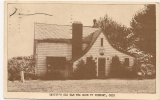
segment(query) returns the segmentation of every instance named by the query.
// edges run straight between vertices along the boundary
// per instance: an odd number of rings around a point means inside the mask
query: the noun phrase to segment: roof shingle
[[[64,25],[48,24],[40,23],[36,23],[35,26],[35,39],[37,40],[52,39],[72,39],[72,26],[70,25]],[[99,28],[95,28],[84,26],[83,27],[83,38],[86,37],[91,34],[97,30],[101,30]]]

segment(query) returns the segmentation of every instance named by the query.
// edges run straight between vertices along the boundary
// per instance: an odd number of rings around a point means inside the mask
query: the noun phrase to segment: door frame
[[[104,67],[105,65],[104,72],[104,78],[106,74],[106,64],[107,66],[106,61],[106,57],[97,57],[97,77],[99,77],[99,59],[105,59],[105,63]]]

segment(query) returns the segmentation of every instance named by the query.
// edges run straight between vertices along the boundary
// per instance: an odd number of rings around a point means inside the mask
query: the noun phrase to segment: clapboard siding
[[[43,75],[45,74],[47,70],[46,65],[46,58],[47,56],[62,57],[66,57],[66,60],[71,60],[72,55],[71,54],[71,48],[72,50],[71,44],[63,43],[38,43],[36,47],[37,47],[36,49],[37,59],[36,63],[37,69],[36,68],[37,72],[37,75]]]
[[[116,55],[119,57],[120,61],[124,61],[125,58],[129,58],[129,65],[132,66],[134,62],[134,58],[133,57],[126,54],[120,52],[113,48],[109,43],[105,37],[104,34],[101,33],[95,42],[87,53],[83,56],[77,60],[73,63],[73,70],[75,69],[78,62],[82,59],[85,61],[86,61],[86,57],[88,57],[92,56],[94,60],[98,63],[98,58],[103,57],[101,58],[106,58],[106,62],[105,75],[107,76],[109,73],[111,61],[112,57]],[[45,43],[40,42],[42,43],[37,43],[36,48],[36,55],[37,53],[36,60],[36,74],[39,75],[45,75],[47,70],[46,65],[46,58],[47,56],[62,57],[66,57],[66,60],[69,61],[71,60],[72,54],[72,44],[66,43],[49,43],[43,42]],[[104,48],[105,51],[103,56],[102,57],[99,53],[99,50],[100,48]],[[66,70],[61,70],[63,71],[59,71],[66,77],[68,75],[68,71]],[[82,45],[82,49],[85,50],[88,45],[87,43],[83,43]],[[101,38],[103,38],[103,47],[101,47]],[[97,73],[98,71],[98,65],[97,67]],[[97,74],[98,76],[98,73]]]
[[[116,55],[119,57],[120,61],[124,61],[125,58],[129,58],[129,65],[132,66],[134,62],[134,57],[128,55],[120,52],[113,48],[109,43],[105,37],[104,34],[101,33],[95,42],[87,53],[79,59],[73,63],[73,70],[77,69],[76,68],[77,63],[82,59],[85,61],[86,61],[86,57],[92,56],[95,60],[97,63],[98,58],[101,57],[107,58],[106,59],[106,70],[105,68],[106,72],[106,76],[108,75],[110,67],[108,66],[110,66],[112,57]],[[99,54],[99,49],[102,48],[101,45],[101,38],[103,38],[103,47],[105,51],[104,55],[102,56]],[[98,69],[98,66],[97,67]]]

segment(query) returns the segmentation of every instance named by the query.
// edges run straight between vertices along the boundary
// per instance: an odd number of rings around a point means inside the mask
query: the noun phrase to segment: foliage
[[[125,71],[124,75],[125,73],[125,78],[131,79],[136,78],[137,78],[137,71],[136,66],[136,62],[134,62],[133,66],[125,67]]]
[[[156,71],[155,67],[151,64],[145,63],[141,63],[137,64],[136,68],[137,66],[137,75],[141,77],[152,78],[150,77],[154,78],[156,77],[155,74],[156,76]]]
[[[151,62],[155,67],[156,57],[156,20],[155,5],[145,5],[145,8],[136,13],[132,19],[131,24],[131,29],[133,33],[133,36],[129,38],[131,38],[133,43],[135,44],[137,48],[146,53],[148,53],[152,55],[154,57],[150,60],[153,62]]]
[[[20,71],[23,70],[24,71],[25,79],[29,78],[33,78],[35,73],[34,64],[34,62],[33,57],[32,59],[29,55],[28,57],[13,57],[12,59],[8,60],[8,72],[9,78],[8,76],[9,80],[11,79],[12,80],[21,78],[20,77]]]
[[[8,69],[8,80],[13,81],[16,79],[20,80],[20,73],[19,69],[15,67],[12,67]]]
[[[116,55],[112,57],[112,63],[111,64],[112,68],[116,68],[122,66],[121,62],[120,61],[118,56]]]
[[[152,56],[151,61],[150,63],[156,66],[156,18],[155,5],[145,5],[144,9],[138,11],[133,17],[130,23],[131,27],[127,27],[118,23],[111,18],[106,14],[105,16],[100,18],[96,23],[94,19],[94,23],[95,23],[99,24],[96,26],[102,28],[104,33],[115,47],[120,50],[127,52],[132,49],[135,48],[138,50],[143,51],[145,55],[146,54],[150,54]]]
[[[86,78],[96,78],[96,72],[97,74],[96,67],[96,63],[91,56],[90,59],[86,62],[85,67],[86,65]]]
[[[94,23],[95,23],[99,24],[96,26],[102,28],[103,31],[106,36],[113,45],[116,48],[123,51],[127,52],[130,50],[135,49],[141,51],[139,52],[144,52],[141,54],[137,53],[137,58],[136,58],[138,62],[145,63],[146,66],[156,66],[156,14],[155,5],[149,4],[151,5],[145,5],[144,9],[138,11],[133,17],[130,23],[131,27],[127,27],[118,23],[111,18],[106,15],[102,18],[102,16],[96,23],[94,19]],[[111,72],[117,74],[122,72],[114,72],[114,68],[113,66],[123,66],[123,64],[119,62],[117,58],[116,57],[117,61],[113,59],[113,62],[116,62],[111,64],[112,69]],[[134,71],[131,72],[135,73],[137,70],[137,68],[136,67],[133,67]],[[141,65],[136,66],[140,69]],[[118,67],[122,69],[124,68]],[[129,70],[124,69],[127,71]],[[154,67],[153,71],[155,69]],[[133,51],[132,53],[134,53]],[[117,62],[117,65],[116,64]],[[151,65],[148,65],[149,64]]]
[[[52,79],[56,80],[63,79],[65,78],[63,77],[61,72],[60,71],[56,71],[52,70],[53,71],[47,72],[45,76],[41,77],[42,80],[54,80]]]
[[[85,79],[86,78],[85,75],[86,70],[85,63],[83,60],[80,60],[77,65],[76,67],[77,67],[75,71],[74,72],[74,78],[77,79]]]
[[[98,22],[96,23],[98,23],[98,27],[102,28],[104,33],[116,48],[121,49],[119,50],[127,51],[129,46],[130,46],[130,42],[127,42],[130,40],[126,37],[130,34],[130,29],[125,26],[120,24],[113,20],[111,20],[113,19],[107,16],[109,15],[105,15],[104,18],[100,18]]]
[[[141,54],[137,55],[136,60],[137,62],[146,63],[151,63],[152,61],[152,57],[153,59],[152,54],[151,56],[148,52],[148,54]]]
[[[93,59],[92,57],[90,58],[92,59],[85,63],[83,60],[80,60],[76,67],[77,67],[75,71],[74,72],[74,78],[77,79],[89,79],[96,78],[96,63]]]
[[[120,78],[124,77],[124,70],[125,72],[124,66],[123,68],[121,61],[120,63],[119,57],[115,55],[115,56],[112,57],[112,60],[110,68],[111,68],[110,71],[110,77],[115,78]]]
[[[145,67],[146,71],[145,69],[146,73],[145,71],[146,76],[154,76],[156,72],[156,71],[155,67],[151,64],[146,64]]]
[[[110,74],[109,74],[111,78],[135,78],[137,75],[136,71],[136,67],[132,66],[125,66],[124,62],[122,62],[120,61],[118,55],[117,57],[116,55],[112,57],[112,60],[110,68]]]

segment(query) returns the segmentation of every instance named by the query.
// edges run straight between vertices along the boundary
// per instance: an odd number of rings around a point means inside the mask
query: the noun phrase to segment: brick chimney
[[[74,22],[72,25],[72,59],[78,56],[82,51],[82,37],[83,27],[82,23],[78,22]]]

